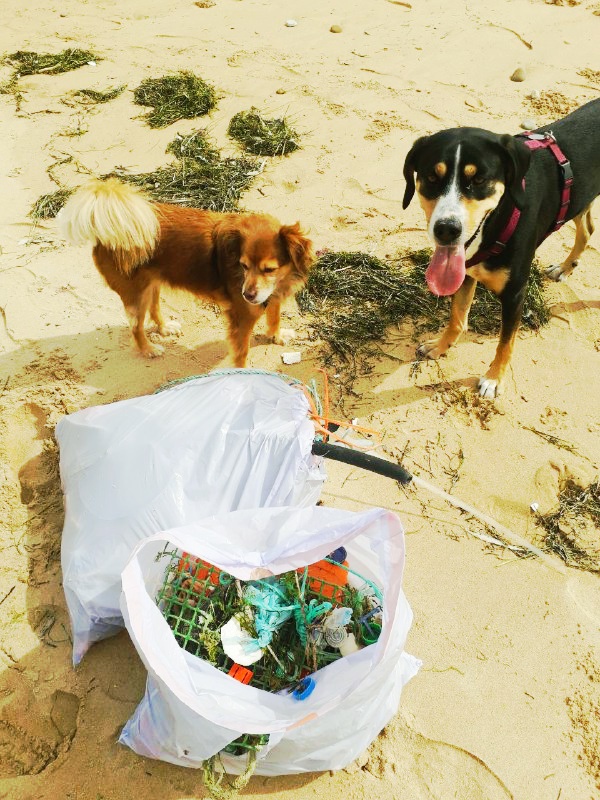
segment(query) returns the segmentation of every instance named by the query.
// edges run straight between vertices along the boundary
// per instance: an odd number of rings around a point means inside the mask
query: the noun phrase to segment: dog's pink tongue
[[[425,274],[426,281],[431,292],[438,296],[445,296],[454,294],[462,284],[465,278],[465,251],[463,246],[453,247],[444,247],[438,246],[435,251]]]

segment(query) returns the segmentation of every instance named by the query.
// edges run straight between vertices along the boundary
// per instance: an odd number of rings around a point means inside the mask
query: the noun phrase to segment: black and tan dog
[[[444,354],[467,328],[468,315],[478,280],[500,298],[502,313],[500,338],[495,357],[486,375],[479,380],[479,394],[491,398],[500,393],[505,373],[510,361],[521,316],[532,261],[537,247],[549,234],[571,218],[575,223],[575,244],[564,262],[546,269],[546,275],[555,281],[563,280],[572,272],[594,229],[590,213],[591,204],[600,192],[600,103],[599,99],[588,103],[564,118],[530,133],[516,136],[496,134],[482,129],[466,127],[446,130],[418,139],[406,157],[404,172],[406,183],[403,207],[408,207],[416,189],[428,223],[428,232],[436,247],[425,276],[429,287],[435,295],[453,295],[450,322],[440,337],[419,347],[419,355],[436,358]]]

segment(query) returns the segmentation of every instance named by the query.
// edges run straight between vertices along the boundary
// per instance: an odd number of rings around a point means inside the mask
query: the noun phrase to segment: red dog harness
[[[543,236],[538,245],[548,236],[563,225],[569,208],[571,191],[573,183],[573,174],[570,162],[559,147],[555,138],[551,132],[539,133],[527,132],[518,136],[525,138],[525,144],[532,150],[548,148],[556,159],[561,170],[562,178],[562,190],[559,210],[555,222],[548,232]],[[496,242],[490,247],[484,250],[479,250],[465,262],[467,268],[480,263],[490,257],[501,254],[517,227],[521,212],[515,207],[505,227]],[[523,188],[525,188],[525,180],[523,180]]]

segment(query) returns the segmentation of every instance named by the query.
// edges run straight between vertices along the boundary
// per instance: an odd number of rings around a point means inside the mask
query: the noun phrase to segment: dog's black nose
[[[433,232],[434,236],[437,242],[442,245],[451,245],[459,238],[462,232],[462,226],[459,220],[453,217],[439,219],[434,223]]]
[[[256,298],[258,293],[257,290],[245,290],[244,292],[243,290],[243,295],[246,300],[250,302],[254,302]]]

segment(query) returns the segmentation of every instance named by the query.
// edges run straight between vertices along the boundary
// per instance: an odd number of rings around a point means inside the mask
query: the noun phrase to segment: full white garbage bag
[[[244,733],[270,734],[268,745],[258,752],[257,774],[274,775],[342,768],[359,756],[397,711],[402,686],[417,672],[420,662],[403,651],[413,616],[402,589],[404,534],[397,516],[380,508],[356,513],[319,507],[294,509],[290,507],[236,511],[162,533],[140,543],[122,573],[122,610],[127,629],[148,671],[146,694],[119,739],[141,755],[195,768]],[[165,578],[166,560],[156,555],[175,548],[198,557],[245,581],[271,573],[278,574],[314,563],[341,546],[347,548],[349,567],[377,585],[383,594],[383,619],[380,640],[313,673],[316,686],[310,697],[298,701],[288,694],[275,694],[242,683],[180,647],[156,603],[156,595]],[[223,762],[230,773],[242,772],[246,758],[223,754]]]
[[[65,519],[62,540],[63,583],[73,631],[73,661],[77,665],[92,643],[115,633],[123,626],[119,605],[121,572],[138,541],[163,530],[193,522],[210,515],[237,509],[287,505],[309,505],[317,502],[325,475],[321,459],[311,455],[315,427],[308,417],[309,404],[303,392],[277,375],[237,370],[224,375],[217,373],[183,383],[160,393],[85,409],[61,419],[55,431],[60,448],[60,470],[65,502]]]

